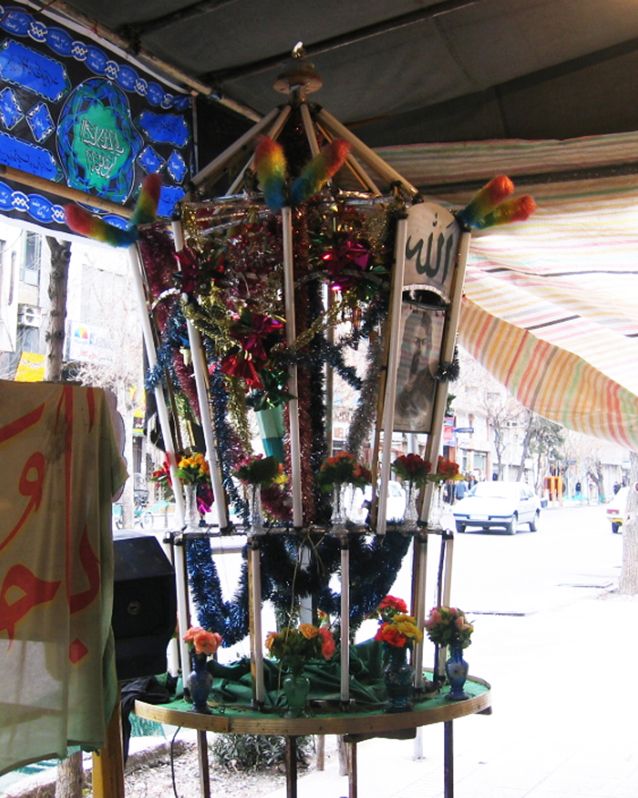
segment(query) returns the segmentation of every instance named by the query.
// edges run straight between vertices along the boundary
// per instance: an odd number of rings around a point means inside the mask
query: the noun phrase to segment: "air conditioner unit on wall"
[[[42,317],[41,309],[35,306],[26,304],[20,304],[18,308],[18,324],[28,327],[38,327],[41,325]]]

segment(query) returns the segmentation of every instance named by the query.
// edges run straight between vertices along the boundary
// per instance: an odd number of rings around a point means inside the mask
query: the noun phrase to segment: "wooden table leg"
[[[348,794],[348,798],[357,798],[357,753],[356,742],[347,742],[348,750],[348,786],[349,790]]]
[[[106,737],[103,747],[97,752],[93,753],[92,759],[93,763],[92,783],[93,795],[97,798],[123,798],[125,793],[123,772],[124,768],[121,732],[121,715],[119,695],[113,713],[106,730]]]
[[[293,736],[286,736],[286,792],[287,798],[297,798],[297,739]]]
[[[453,798],[454,794],[454,765],[453,742],[453,721],[444,721],[444,798]]]
[[[197,730],[198,751],[200,786],[200,793],[203,798],[210,798],[210,787],[209,764],[207,742],[207,736],[206,731]]]

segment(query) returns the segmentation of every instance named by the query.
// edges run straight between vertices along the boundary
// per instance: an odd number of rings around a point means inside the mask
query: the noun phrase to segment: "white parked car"
[[[520,482],[496,481],[479,482],[459,501],[452,506],[457,532],[464,532],[467,527],[478,527],[483,530],[503,528],[508,534],[515,534],[520,524],[528,524],[530,531],[537,532],[540,514],[540,500],[528,485]]]
[[[372,493],[371,486],[366,486],[365,491],[357,487],[350,496],[346,496],[347,517],[355,523],[365,523],[368,516],[368,511]],[[399,481],[389,480],[387,493],[386,516],[387,521],[401,522],[405,514],[406,504],[405,492]]]

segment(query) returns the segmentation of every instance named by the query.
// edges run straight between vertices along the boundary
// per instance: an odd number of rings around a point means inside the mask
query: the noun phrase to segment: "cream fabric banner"
[[[0,774],[39,759],[66,755],[67,745],[75,744],[98,749],[104,741],[105,728],[116,701],[117,691],[111,623],[113,580],[113,548],[111,530],[111,498],[127,477],[123,462],[117,450],[105,394],[101,390],[67,385],[0,382],[0,645],[2,669],[0,684]]]

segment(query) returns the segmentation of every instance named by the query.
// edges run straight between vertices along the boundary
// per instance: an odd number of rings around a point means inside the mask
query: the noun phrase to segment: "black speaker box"
[[[155,536],[141,533],[123,531],[114,534],[114,597],[112,623],[115,640],[117,675],[120,680],[153,675],[167,672],[167,663],[166,653],[168,644],[175,631],[177,607],[174,569]]]

